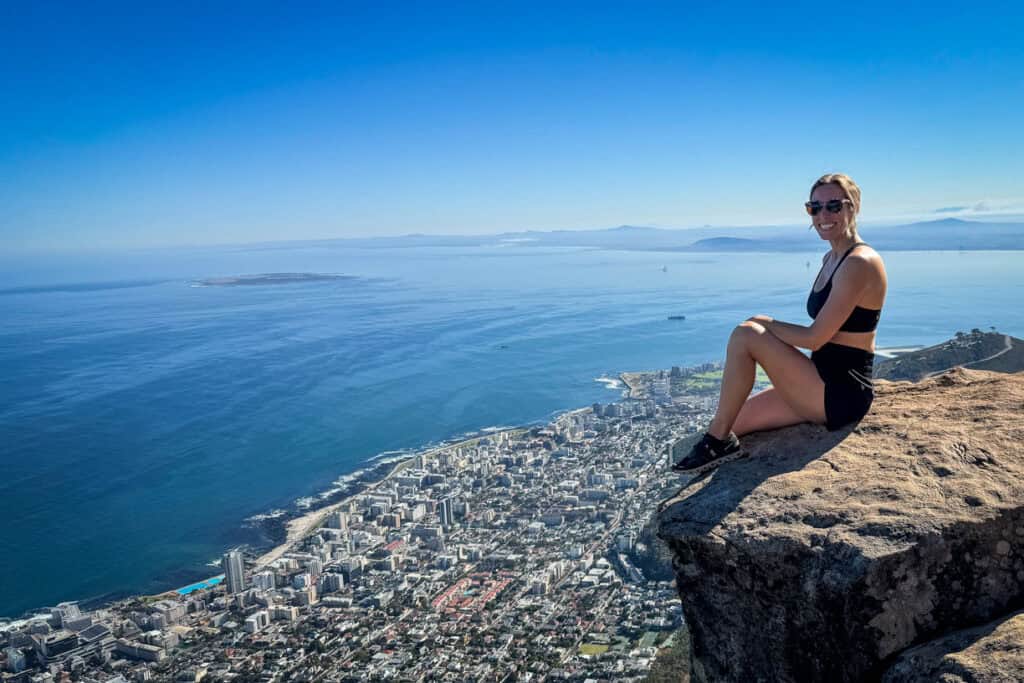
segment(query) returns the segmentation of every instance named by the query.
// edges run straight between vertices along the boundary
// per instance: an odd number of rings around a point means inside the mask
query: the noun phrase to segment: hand
[[[758,314],[748,318],[748,322],[749,321],[757,322],[763,324],[767,324],[772,322],[775,320],[771,317],[766,315]]]

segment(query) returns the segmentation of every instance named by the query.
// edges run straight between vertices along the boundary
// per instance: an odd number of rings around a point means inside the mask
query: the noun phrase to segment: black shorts
[[[824,398],[827,430],[833,431],[860,420],[867,414],[874,397],[874,391],[872,382],[874,354],[858,348],[832,343],[828,343],[811,354],[811,359],[825,385],[825,393]]]

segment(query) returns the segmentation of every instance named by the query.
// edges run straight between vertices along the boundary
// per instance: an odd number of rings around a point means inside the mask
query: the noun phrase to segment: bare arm
[[[814,350],[819,347],[813,345],[812,337],[813,333],[811,327],[777,320],[761,315],[751,318],[763,325],[773,334],[784,342],[792,346]]]
[[[852,254],[835,275],[831,291],[825,304],[811,325],[806,326],[775,320],[767,316],[755,316],[751,319],[762,324],[779,339],[793,346],[814,350],[818,349],[833,338],[850,315],[865,291],[872,283],[873,269],[868,259]]]

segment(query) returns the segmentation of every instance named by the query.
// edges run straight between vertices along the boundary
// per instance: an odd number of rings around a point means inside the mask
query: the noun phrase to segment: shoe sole
[[[716,468],[724,464],[741,458],[747,455],[741,449],[694,468],[682,469],[678,469],[673,465],[672,471],[679,474],[686,474],[695,475],[703,473]]]

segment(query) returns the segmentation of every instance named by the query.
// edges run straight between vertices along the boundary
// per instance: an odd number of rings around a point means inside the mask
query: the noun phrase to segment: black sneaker
[[[725,440],[720,440],[706,433],[700,441],[694,445],[688,455],[672,466],[672,471],[689,474],[699,474],[739,457],[740,447],[738,439],[731,431]]]

